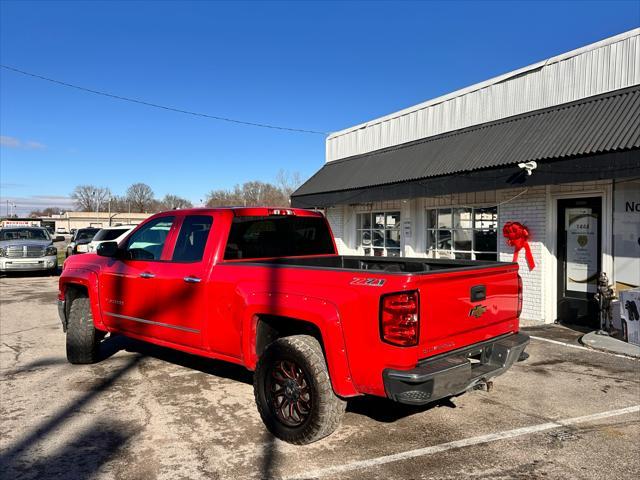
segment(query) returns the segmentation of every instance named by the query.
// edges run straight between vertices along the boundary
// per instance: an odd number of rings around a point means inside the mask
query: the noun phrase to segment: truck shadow
[[[442,407],[449,408],[457,408],[452,399],[443,399],[426,405],[416,406],[402,404],[385,398],[370,396],[363,396],[350,399],[347,406],[347,412],[358,415],[362,415],[379,422],[387,423],[391,423],[410,416],[426,412],[433,409]]]
[[[102,342],[100,351],[101,359],[109,357],[120,351],[125,351],[139,354],[186,368],[214,376],[248,384],[252,384],[253,374],[244,367],[227,362],[190,354],[127,337],[123,335],[111,335]]]

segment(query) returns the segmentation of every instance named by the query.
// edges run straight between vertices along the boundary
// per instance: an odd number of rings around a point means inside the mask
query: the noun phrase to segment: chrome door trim
[[[129,316],[125,315],[117,314],[109,312],[103,312],[107,315],[114,317],[137,322],[147,324],[165,327],[187,332],[192,333],[200,333],[200,330],[159,322]]]

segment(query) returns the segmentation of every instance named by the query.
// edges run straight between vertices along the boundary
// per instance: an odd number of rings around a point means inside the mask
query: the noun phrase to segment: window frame
[[[445,258],[478,260],[478,255],[495,255],[495,262],[499,257],[499,244],[498,240],[499,220],[499,212],[498,205],[479,205],[475,206],[463,205],[450,205],[446,206],[425,207],[425,234],[424,251],[429,258]],[[495,251],[476,249],[476,236],[478,232],[491,232],[495,231],[496,240]],[[456,248],[456,232],[466,232],[470,238],[470,248],[467,250]],[[449,249],[439,248],[441,232],[449,232]],[[492,210],[493,219],[477,218],[477,213],[484,210]],[[460,221],[456,224],[456,214],[460,215],[465,211],[470,212],[470,219]],[[448,216],[447,226],[440,227],[441,211],[449,211],[443,214]],[[490,226],[484,226],[483,223],[494,223]],[[469,221],[470,226],[461,226]],[[432,225],[433,218],[437,224]],[[479,227],[475,226],[479,223]]]
[[[356,249],[362,249],[365,256],[404,257],[403,247],[402,222],[402,214],[400,209],[385,209],[383,210],[374,210],[366,212],[356,212]],[[387,246],[387,240],[391,240],[387,234],[389,232],[397,232],[398,236],[398,246]],[[375,233],[382,233],[382,237],[383,243],[382,247],[373,245]],[[375,221],[375,216],[382,215],[384,219],[383,227],[378,227]],[[392,227],[387,226],[388,218],[392,216],[397,216],[397,223]],[[367,246],[363,244],[362,237],[364,233],[369,233],[371,243]],[[369,217],[368,228],[363,228],[365,216]],[[382,252],[382,255],[375,255],[376,250]],[[389,255],[390,251],[397,252],[397,255]],[[366,253],[367,248],[372,253]]]
[[[167,263],[171,262],[171,258],[175,244],[177,230],[181,227],[183,216],[181,216],[170,213],[170,214],[158,216],[147,220],[134,229],[123,239],[122,248],[121,248],[124,261],[129,262],[158,262]],[[172,224],[168,232],[159,259],[140,259],[128,258],[127,255],[128,248],[133,237],[138,232],[144,228],[150,223],[167,219],[171,219]]]
[[[174,222],[175,232],[172,242],[171,249],[168,253],[169,258],[165,262],[177,264],[196,264],[204,262],[206,257],[207,248],[210,242],[215,222],[215,216],[210,214],[188,214],[186,215],[181,215],[178,222]],[[173,258],[176,252],[176,249],[182,228],[189,217],[208,217],[211,219],[211,223],[204,246],[200,260],[186,261],[173,260]]]

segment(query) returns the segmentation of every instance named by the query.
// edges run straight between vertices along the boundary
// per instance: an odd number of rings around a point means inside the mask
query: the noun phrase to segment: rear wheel
[[[258,363],[254,377],[254,393],[258,409],[264,423],[271,433],[282,440],[296,444],[310,444],[330,434],[339,426],[346,407],[346,402],[335,395],[333,391],[321,346],[315,338],[305,335],[297,335],[278,339],[268,346]]]
[[[86,364],[95,363],[98,359],[98,353],[100,340],[104,337],[103,333],[95,329],[90,304],[89,298],[83,295],[75,297],[71,302],[67,324],[66,347],[67,360],[73,364]]]

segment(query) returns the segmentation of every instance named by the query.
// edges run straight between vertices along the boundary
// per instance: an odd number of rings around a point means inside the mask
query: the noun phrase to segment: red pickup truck
[[[506,371],[523,353],[530,338],[518,331],[523,292],[515,263],[391,257],[339,256],[328,223],[321,213],[298,209],[266,208],[183,209],[151,216],[119,243],[103,242],[94,253],[67,258],[59,282],[58,309],[66,335],[67,361],[79,365],[99,360],[98,347],[107,333],[116,333],[193,354],[233,362],[254,371],[254,391],[258,410],[268,429],[278,438],[297,444],[307,444],[329,435],[339,426],[348,398],[364,394],[385,397],[407,404],[420,405],[461,394]]]

